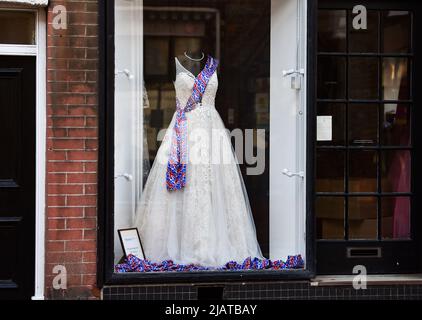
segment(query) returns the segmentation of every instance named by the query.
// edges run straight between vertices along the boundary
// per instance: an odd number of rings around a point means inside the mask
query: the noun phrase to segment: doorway
[[[36,96],[35,92],[36,72],[36,62],[35,57],[0,56],[0,147],[4,152],[0,160],[0,257],[2,262],[0,266],[0,299],[30,298],[34,292],[35,260],[35,114]]]
[[[420,111],[417,107],[421,98],[416,89],[416,80],[420,74],[418,67],[418,46],[414,32],[420,23],[422,12],[417,1],[319,1],[317,19],[318,27],[317,68],[316,139],[315,206],[317,230],[317,274],[351,274],[354,266],[364,265],[369,273],[411,273],[420,271],[420,229],[418,186],[421,177],[416,165],[420,148],[416,135],[418,129],[415,119],[419,118]]]

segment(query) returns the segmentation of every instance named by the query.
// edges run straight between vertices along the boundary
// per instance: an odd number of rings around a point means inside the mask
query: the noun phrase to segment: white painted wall
[[[306,109],[304,109],[305,103],[305,81],[302,81],[302,90],[291,89],[291,76],[283,77],[283,70],[305,68],[306,50],[306,13],[305,0],[272,0],[271,7],[271,66],[270,113],[270,259],[284,259],[289,255],[301,254],[305,255],[305,203],[306,198],[305,189],[305,179],[283,175],[281,170],[286,169],[294,173],[302,171],[306,177],[305,166]]]
[[[116,0],[115,11],[116,28],[115,33],[115,66],[116,70],[115,83],[115,209],[115,263],[121,258],[123,254],[117,231],[119,229],[132,227],[140,187],[142,186],[142,162],[140,148],[142,144],[142,112],[143,108],[142,101],[142,82],[143,40],[142,36],[143,30],[143,19],[142,0],[127,1],[123,0]]]

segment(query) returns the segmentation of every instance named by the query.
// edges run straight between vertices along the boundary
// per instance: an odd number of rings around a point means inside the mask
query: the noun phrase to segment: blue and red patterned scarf
[[[185,187],[186,183],[186,169],[188,161],[187,140],[187,131],[186,112],[189,112],[195,109],[200,102],[210,79],[218,67],[218,61],[210,56],[209,55],[206,64],[204,68],[196,78],[191,95],[187,102],[186,106],[182,106],[176,97],[176,107],[177,107],[175,124],[173,130],[171,145],[170,155],[167,168],[166,177],[166,186],[169,191],[179,190]]]

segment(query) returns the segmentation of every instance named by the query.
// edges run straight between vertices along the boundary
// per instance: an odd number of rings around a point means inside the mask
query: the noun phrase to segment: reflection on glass
[[[316,207],[317,227],[317,239],[344,239],[344,197],[317,197],[315,207]]]
[[[410,51],[411,47],[411,14],[407,11],[388,11],[383,13],[383,30],[384,34],[383,39],[383,53],[406,53]]]
[[[348,202],[349,235],[349,239],[376,239],[377,237],[378,222],[377,217],[377,197],[349,197]]]
[[[115,229],[131,227],[136,224],[134,220],[142,210],[135,210],[143,204],[139,195],[145,195],[145,179],[141,179],[156,159],[157,152],[162,144],[163,130],[168,128],[176,112],[175,83],[177,78],[188,91],[190,83],[204,66],[208,54],[219,60],[217,93],[209,97],[218,112],[225,127],[243,133],[242,137],[237,136],[231,140],[237,146],[247,140],[245,132],[249,128],[257,136],[256,129],[265,129],[265,134],[259,135],[261,144],[257,145],[256,138],[250,145],[251,150],[236,148],[241,155],[240,167],[247,191],[258,241],[264,257],[270,257],[269,198],[270,74],[271,67],[270,44],[271,18],[282,18],[282,12],[272,15],[270,0],[237,1],[199,1],[135,0],[115,0],[115,36],[116,68],[129,70],[134,75],[130,80],[122,73],[116,76],[115,101],[115,175],[128,172],[134,177],[130,182],[125,179],[116,178],[114,199]],[[115,233],[115,264],[121,259],[123,254],[119,238]],[[207,117],[208,108],[204,108],[206,112],[195,118],[205,121],[197,126],[202,128],[215,123]],[[261,158],[264,163],[252,164],[245,157],[246,152],[256,155],[266,155]],[[176,78],[175,55],[187,72]],[[162,203],[151,195],[150,208],[162,208]],[[246,167],[262,169],[258,175],[247,175]],[[203,52],[206,58],[198,63],[185,57],[184,52],[194,58],[200,58]],[[144,94],[148,95],[148,103],[141,106],[139,102]],[[139,158],[144,155],[149,165],[145,164]],[[165,188],[165,175],[159,188]],[[153,178],[156,171],[152,169],[149,178]],[[271,251],[271,256],[278,257],[279,253]],[[176,237],[178,230],[169,228]],[[193,171],[187,169],[189,180]],[[186,114],[187,118],[194,117],[192,113]],[[131,187],[141,191],[135,194]],[[147,144],[141,144],[141,140],[148,140]],[[159,226],[159,215],[155,215]],[[209,195],[202,200],[209,201]],[[224,211],[227,206],[221,205]],[[188,127],[193,121],[188,121]]]
[[[411,203],[409,197],[383,197],[381,200],[382,222],[382,239],[409,239],[411,235],[410,234],[410,229],[411,225],[410,221]]]
[[[317,109],[317,116],[332,116],[332,141],[317,141],[318,146],[335,145],[345,145],[345,104],[331,103],[319,103]]]
[[[390,146],[405,146],[410,145],[411,141],[411,114],[411,109],[409,105],[399,104],[384,104],[383,109],[382,144]]]
[[[378,52],[379,26],[379,13],[375,11],[371,11],[367,10],[367,29],[354,29],[352,23],[353,25],[353,19],[356,15],[350,12],[349,23],[349,28],[350,32],[349,37],[349,48],[350,52],[359,53],[373,53]]]
[[[389,150],[385,151],[382,151],[382,192],[410,192],[411,170],[411,154],[409,150]]]
[[[378,99],[378,58],[359,58],[351,57],[349,61],[349,97],[352,99]]]
[[[377,152],[370,150],[350,150],[349,155],[349,192],[377,192]]]
[[[323,56],[318,57],[318,98],[329,99],[344,99],[346,92],[346,59],[341,57]]]
[[[318,150],[316,158],[316,192],[344,192],[344,188],[345,182],[344,183],[345,167],[345,156],[343,151],[331,150]]]
[[[185,37],[181,38],[175,38],[174,41],[175,42],[174,47],[175,56],[180,57],[179,59],[183,66],[184,66],[189,70],[196,76],[201,70],[201,63],[196,61],[191,60],[184,56],[184,51],[188,50],[190,55],[194,57],[201,57],[202,52],[201,45],[202,47],[201,38],[196,38]]]
[[[354,145],[373,145],[378,143],[378,104],[350,104],[348,110],[348,119],[349,123],[348,127],[349,133],[349,144]]]
[[[144,68],[146,76],[166,76],[169,71],[169,67],[167,58],[169,54],[169,38],[166,37],[162,38],[145,38],[145,59],[151,63],[145,64]]]
[[[0,10],[0,44],[34,45],[35,43],[35,13],[33,12],[18,11]]]
[[[342,52],[346,51],[346,10],[318,10],[318,51],[323,52]]]
[[[409,76],[408,71],[409,67],[409,63],[407,58],[394,58],[384,58],[382,67],[383,69],[383,81],[382,85],[383,93],[383,99],[388,100],[402,100],[409,99],[410,95]]]

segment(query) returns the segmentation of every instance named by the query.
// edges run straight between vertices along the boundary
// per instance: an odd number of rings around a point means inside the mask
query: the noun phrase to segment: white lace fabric
[[[263,258],[256,236],[256,230],[245,186],[225,126],[214,105],[218,86],[217,72],[211,77],[202,99],[202,103],[193,110],[187,113],[188,141],[189,162],[187,166],[187,181],[184,190],[168,191],[166,187],[166,178],[167,162],[170,152],[171,138],[175,115],[170,124],[164,139],[159,149],[143,192],[135,223],[139,230],[145,253],[147,259],[157,263],[167,260],[172,260],[176,263],[187,264],[198,264],[203,266],[216,267],[221,266],[230,261],[242,262],[249,257]],[[177,97],[182,105],[185,105],[191,95],[195,77],[190,71],[184,68],[176,58],[176,79],[174,83]],[[213,157],[216,153],[226,155],[225,161],[220,163]],[[219,139],[215,139],[215,132],[218,132]]]

